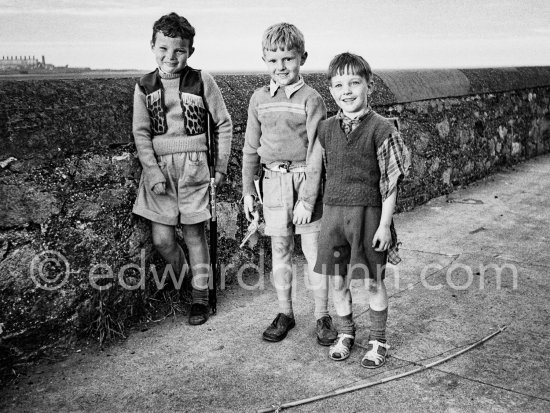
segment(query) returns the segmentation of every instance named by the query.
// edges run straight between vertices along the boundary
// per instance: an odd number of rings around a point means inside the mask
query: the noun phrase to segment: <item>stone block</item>
[[[240,211],[240,205],[238,204],[227,202],[218,202],[217,205],[218,232],[219,236],[235,240],[239,229],[237,222],[238,215]]]
[[[33,290],[36,286],[31,277],[30,270],[32,261],[38,255],[39,251],[30,245],[25,245],[8,254],[0,263],[0,291],[4,294],[17,294],[19,297],[24,291]]]
[[[451,184],[451,180],[452,168],[448,168],[443,172],[442,176],[442,180],[445,185],[449,185]]]
[[[109,174],[112,169],[112,165],[110,159],[105,156],[98,155],[94,155],[88,158],[80,159],[75,166],[75,182],[86,182],[100,178]]]
[[[446,117],[443,121],[436,124],[436,128],[440,137],[442,138],[446,138],[449,134],[450,130],[450,126],[449,122],[447,118]]]
[[[436,157],[432,159],[431,167],[430,165],[429,172],[431,174],[433,174],[439,169],[440,163],[441,162],[439,158],[437,157]]]
[[[45,223],[52,215],[56,215],[60,213],[61,202],[50,192],[44,192],[37,188],[32,186],[22,181],[20,185],[10,185],[0,184],[0,197],[3,201],[3,206],[0,210],[0,227],[6,228],[22,226],[32,223],[41,224]]]

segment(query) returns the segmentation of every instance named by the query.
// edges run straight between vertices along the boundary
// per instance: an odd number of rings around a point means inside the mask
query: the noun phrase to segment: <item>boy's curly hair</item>
[[[302,55],[305,51],[305,43],[303,33],[294,25],[287,23],[278,23],[267,28],[262,37],[262,48],[263,52],[267,51],[288,50],[295,50]]]
[[[195,29],[184,16],[180,16],[176,13],[173,12],[163,16],[154,23],[153,28],[152,43],[155,45],[157,33],[162,32],[165,36],[175,38],[173,37],[178,37],[189,40],[190,45],[188,46],[192,47],[195,34]]]
[[[364,78],[367,82],[371,82],[373,76],[371,68],[367,61],[362,57],[352,53],[346,52],[337,55],[331,60],[327,74],[327,79],[330,83],[333,76],[349,73],[358,75]]]

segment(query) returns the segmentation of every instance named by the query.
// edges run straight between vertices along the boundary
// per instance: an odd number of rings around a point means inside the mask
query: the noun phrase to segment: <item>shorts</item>
[[[325,275],[336,275],[345,276],[351,272],[351,278],[363,279],[367,278],[381,280],[385,279],[385,267],[387,260],[387,251],[377,253],[372,246],[372,241],[380,223],[381,213],[381,207],[361,206],[337,206],[325,204],[318,244],[318,251],[317,260],[314,271]]]
[[[322,196],[319,196],[313,210],[311,222],[307,224],[293,225],[293,211],[301,192],[305,186],[306,178],[306,172],[292,172],[284,173],[265,169],[264,173],[262,186],[263,200],[263,214],[266,225],[265,230],[265,235],[272,236],[287,236],[295,234],[301,234],[317,232],[320,230],[321,217],[323,213]]]
[[[157,156],[158,164],[166,180],[166,193],[162,195],[156,195],[144,181],[145,177],[142,172],[137,198],[133,208],[134,213],[154,222],[174,226],[180,223],[190,225],[208,220],[211,216],[209,206],[209,189],[210,177],[206,152],[182,152],[178,153]]]

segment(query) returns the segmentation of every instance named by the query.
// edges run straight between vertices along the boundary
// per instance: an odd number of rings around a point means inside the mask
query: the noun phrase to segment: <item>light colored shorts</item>
[[[319,195],[313,211],[311,222],[307,224],[297,225],[293,225],[293,211],[301,192],[305,186],[306,178],[306,172],[291,172],[285,173],[268,170],[264,170],[263,185],[262,189],[263,195],[263,213],[266,225],[265,230],[265,234],[269,236],[287,236],[295,234],[302,234],[316,232],[320,231],[320,225],[323,208],[322,199],[322,194]]]
[[[191,225],[208,220],[211,216],[209,208],[209,184],[210,178],[206,152],[184,152],[157,156],[158,164],[166,179],[166,193],[162,195],[157,195],[144,182],[144,175],[142,174],[136,201],[133,208],[134,213],[157,223],[174,226],[179,223]]]

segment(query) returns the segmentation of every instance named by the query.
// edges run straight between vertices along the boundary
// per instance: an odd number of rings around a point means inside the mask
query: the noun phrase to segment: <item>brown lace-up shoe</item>
[[[189,317],[189,325],[199,325],[203,324],[208,320],[210,311],[208,306],[197,303],[191,305]]]
[[[289,317],[283,313],[279,313],[268,328],[264,331],[263,335],[263,339],[272,342],[277,342],[282,340],[286,337],[289,330],[295,327],[295,321],[293,317]]]
[[[337,338],[338,334],[336,330],[333,326],[331,316],[325,316],[317,320],[316,331],[317,337],[317,341],[320,345],[327,346],[332,345]]]

